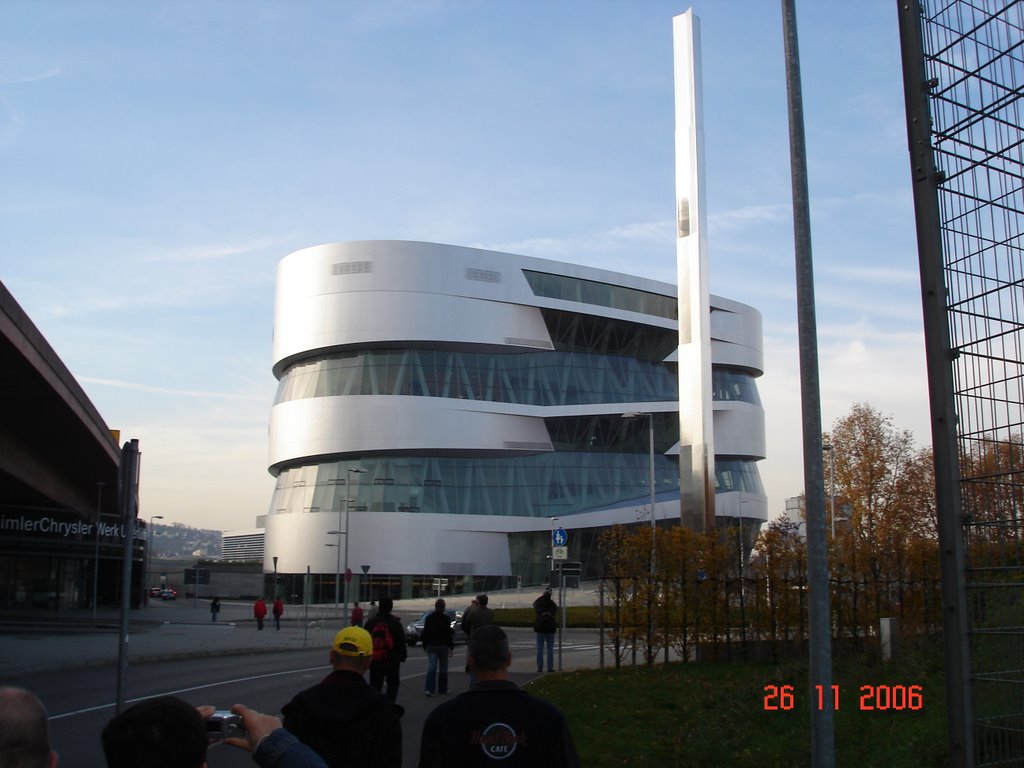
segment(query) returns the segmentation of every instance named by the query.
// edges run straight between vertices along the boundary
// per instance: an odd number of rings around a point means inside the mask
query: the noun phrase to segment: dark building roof
[[[116,491],[119,448],[108,427],[85,393],[52,348],[6,288],[0,282],[0,508],[26,507],[76,510],[89,517],[94,516],[97,503],[97,483],[102,483],[103,511],[116,510]]]

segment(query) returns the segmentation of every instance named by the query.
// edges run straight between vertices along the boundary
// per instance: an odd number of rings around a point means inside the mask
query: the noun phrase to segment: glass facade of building
[[[547,406],[650,401],[670,402],[677,399],[677,380],[671,364],[647,362],[620,356],[565,352],[527,352],[519,354],[490,354],[424,349],[387,349],[337,353],[291,366],[279,382],[275,403],[312,397],[359,395],[393,395],[441,397]],[[711,377],[714,400],[761,403],[754,378],[750,373],[733,369],[715,369]]]

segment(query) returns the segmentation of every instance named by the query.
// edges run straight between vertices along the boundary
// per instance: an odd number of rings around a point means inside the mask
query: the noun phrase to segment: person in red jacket
[[[263,621],[267,614],[267,608],[263,598],[259,597],[255,602],[253,608],[253,614],[256,620],[258,630],[263,630]]]
[[[364,618],[364,612],[358,601],[354,602],[351,614],[351,625],[353,626],[362,627]]]
[[[274,601],[272,611],[274,619],[275,629],[280,631],[280,624],[284,609],[284,605],[280,597],[276,597]]]

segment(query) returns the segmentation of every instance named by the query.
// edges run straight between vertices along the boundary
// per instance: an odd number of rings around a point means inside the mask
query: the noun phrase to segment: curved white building
[[[611,524],[649,520],[649,455],[647,418],[622,418],[627,413],[654,414],[657,519],[678,523],[680,512],[680,432],[677,356],[679,303],[673,285],[607,271],[485,250],[419,242],[371,241],[323,245],[291,253],[278,266],[272,370],[280,382],[270,420],[270,471],[278,480],[266,523],[265,568],[296,580],[308,571],[316,576],[313,599],[332,600],[336,570],[346,559],[353,574],[352,599],[386,591],[397,597],[432,593],[435,578],[448,578],[448,590],[540,583],[547,578],[552,518],[569,531],[569,558],[596,569],[596,534]],[[760,314],[748,306],[712,296],[710,317],[716,510],[720,523],[743,518],[752,525],[766,519],[766,502],[755,462],[764,457],[764,419],[755,381],[762,371]]]

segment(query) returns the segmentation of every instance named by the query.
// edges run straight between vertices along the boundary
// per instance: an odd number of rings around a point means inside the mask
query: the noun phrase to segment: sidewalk
[[[342,622],[334,613],[334,605],[302,606],[287,605],[280,632],[275,629],[269,616],[262,631],[257,630],[250,603],[224,601],[217,622],[211,621],[207,601],[185,599],[166,603],[154,602],[144,608],[130,611],[127,649],[129,663],[193,657],[327,648]],[[0,618],[0,680],[38,672],[118,663],[120,617],[115,611],[106,610],[93,617],[90,610],[58,616],[12,616]],[[533,591],[490,593],[491,606],[496,608],[530,606],[537,595]],[[433,608],[434,598],[396,601],[394,612],[405,625],[422,612]],[[472,597],[467,595],[444,596],[450,606],[460,611]],[[586,590],[575,591],[568,603],[578,605],[589,601]]]

